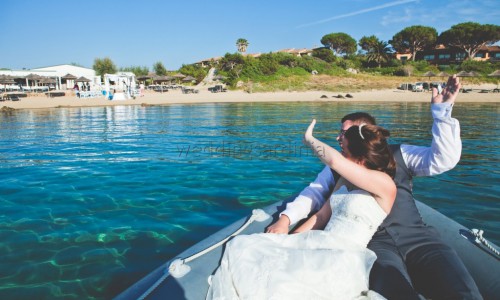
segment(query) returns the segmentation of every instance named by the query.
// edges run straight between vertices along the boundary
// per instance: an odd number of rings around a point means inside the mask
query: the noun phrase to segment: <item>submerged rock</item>
[[[2,112],[11,112],[15,110],[15,109],[11,107],[3,106],[0,110]]]

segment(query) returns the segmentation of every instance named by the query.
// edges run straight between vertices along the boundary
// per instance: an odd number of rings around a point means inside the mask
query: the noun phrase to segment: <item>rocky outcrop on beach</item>
[[[15,110],[15,109],[11,107],[3,106],[0,110],[0,112],[11,112]]]

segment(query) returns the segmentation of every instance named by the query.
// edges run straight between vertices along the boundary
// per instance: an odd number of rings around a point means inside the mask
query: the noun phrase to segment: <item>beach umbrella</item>
[[[149,75],[145,75],[141,76],[138,76],[136,79],[140,81],[144,81],[152,78],[155,76]]]
[[[157,76],[153,77],[153,82],[156,83],[161,83],[161,91],[163,94],[163,86],[164,82],[171,82],[174,78],[172,76],[168,76],[164,75],[166,76]]]
[[[493,72],[487,75],[490,77],[500,77],[500,70],[497,70]],[[498,82],[497,84],[497,90],[498,88]]]
[[[488,76],[493,77],[500,77],[500,70],[497,70],[493,72],[489,74],[488,75]]]
[[[136,77],[136,79],[137,81],[146,83],[147,81],[151,79],[150,83],[152,83],[152,79],[156,76],[155,73],[148,73],[147,75],[143,75]]]
[[[36,74],[30,73],[29,75],[25,76],[26,79],[31,80],[39,80],[43,78],[42,76]]]
[[[171,76],[177,81],[180,81],[182,79],[186,77],[187,76],[180,73],[177,73]]]
[[[14,79],[12,79],[14,78],[8,75],[0,75],[0,83],[4,84],[8,84],[15,83]]]
[[[32,86],[35,86],[37,81],[42,79],[43,77],[39,75],[31,73],[29,75],[25,76],[26,81],[26,85],[29,86],[29,82],[30,80],[34,82],[34,85]]]
[[[451,75],[446,72],[443,71],[439,73],[435,76],[440,77],[447,77],[445,78],[451,77],[449,76]]]
[[[66,81],[67,88],[70,87],[72,87],[74,83],[73,81],[78,78],[76,77],[78,76],[73,75],[69,73],[68,73],[60,78]]]
[[[86,78],[86,77],[81,76],[81,77],[78,78],[74,81],[79,82],[90,82],[91,80]]]
[[[44,79],[43,77],[40,81],[40,83],[49,84],[56,83],[56,80],[54,78],[46,77]]]
[[[478,77],[482,75],[474,71],[470,71],[469,74],[470,77]]]
[[[436,74],[431,71],[429,71],[425,73],[421,76],[425,77],[429,77],[429,81],[431,76],[432,77],[438,76]]]
[[[40,79],[40,83],[49,85],[54,84],[54,86],[57,82],[55,78],[47,77]],[[50,87],[49,88],[50,90]]]
[[[461,71],[455,75],[458,77],[462,77],[460,78],[466,77],[470,77],[470,74],[468,72],[464,71]],[[463,81],[462,84],[466,82],[464,81]]]
[[[181,80],[185,82],[190,82],[196,80],[195,78],[191,76],[188,76],[184,78]]]
[[[475,72],[470,72],[462,71],[458,73],[457,72],[457,77],[475,77],[480,75]],[[465,81],[464,82],[465,84]]]
[[[171,76],[166,76],[166,75],[164,76],[157,76],[153,77],[153,81],[156,82],[162,82],[160,83],[172,81],[175,78]]]
[[[43,77],[39,75],[31,73],[32,74],[30,74],[26,76],[25,75],[26,82],[27,80],[27,86],[28,84],[29,86],[28,81],[32,80],[30,81],[36,82],[42,79],[43,79]]]
[[[6,85],[9,84],[14,84],[15,82],[13,78],[7,75],[1,75],[0,78],[0,84],[3,84],[4,86],[4,92],[6,92]]]
[[[42,79],[43,77],[39,75],[31,73],[31,74],[28,75],[24,77],[26,80],[28,85],[28,82],[29,80],[34,81],[34,82]]]
[[[77,79],[77,76],[73,75],[69,73],[61,77],[62,79],[69,80],[73,80]]]
[[[435,76],[440,77],[448,77],[451,75],[443,71],[439,73]]]
[[[148,72],[148,74],[144,75],[137,76],[136,78],[139,80],[145,80],[150,79],[155,77],[157,75],[153,72]]]
[[[461,71],[455,75],[458,77],[471,77],[471,76],[468,72],[464,71]]]
[[[80,77],[76,79],[75,78],[75,82],[80,82],[84,83],[87,82],[91,82],[91,80],[86,78],[87,77],[82,76]],[[82,84],[82,89],[84,85],[85,84]]]

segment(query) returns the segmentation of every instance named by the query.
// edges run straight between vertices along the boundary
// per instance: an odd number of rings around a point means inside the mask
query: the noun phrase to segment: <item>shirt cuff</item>
[[[296,216],[296,215],[289,211],[287,211],[285,210],[279,214],[279,217],[283,216],[281,215],[286,215],[288,218],[290,222],[289,226],[294,225],[300,218]]]
[[[451,119],[452,110],[453,106],[453,103],[443,102],[445,103],[435,103],[431,104],[431,110],[432,116],[434,119],[441,120],[447,120]]]
[[[288,217],[290,221],[290,225],[292,225],[303,219],[307,217],[309,212],[311,212],[312,201],[310,198],[300,195],[292,202],[287,203],[285,210],[279,214],[280,218],[283,213]]]

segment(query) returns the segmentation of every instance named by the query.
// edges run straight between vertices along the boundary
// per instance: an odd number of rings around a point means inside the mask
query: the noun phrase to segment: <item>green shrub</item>
[[[429,61],[422,60],[420,61],[410,61],[405,64],[408,65],[413,66],[413,70],[417,73],[424,72],[428,71],[430,66],[428,62]]]
[[[460,65],[451,64],[449,65],[439,65],[438,67],[439,71],[441,71],[445,72],[449,74],[453,74],[458,72],[459,66]]]
[[[414,66],[410,64],[406,64],[399,67],[394,71],[394,75],[399,76],[409,76],[413,75],[414,70]]]
[[[394,58],[390,60],[389,61],[387,64],[388,67],[399,67],[403,65],[402,61],[397,59],[394,59]]]
[[[328,63],[332,63],[336,61],[336,57],[335,56],[331,50],[327,48],[319,48],[313,50],[312,56],[320,59]]]
[[[380,68],[370,68],[364,69],[364,72],[376,75],[381,75],[388,76],[400,74],[404,74],[404,72],[400,71],[401,67],[384,67]],[[401,76],[408,76],[406,75],[398,75]]]
[[[198,82],[202,81],[206,76],[208,73],[208,68],[204,68],[198,65],[197,65],[191,64],[193,65],[182,65],[180,69],[179,68],[179,72],[185,75],[195,77],[197,82]]]
[[[484,75],[490,74],[490,73],[495,71],[495,66],[490,62],[484,61],[466,60],[465,62],[464,60],[460,66],[460,69],[467,72],[473,71],[481,74]]]

